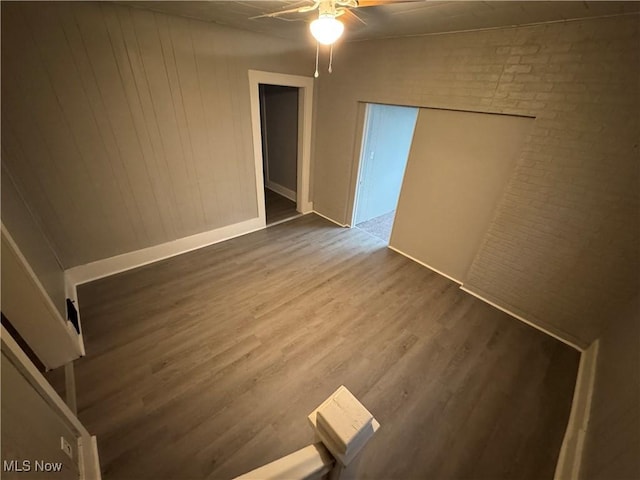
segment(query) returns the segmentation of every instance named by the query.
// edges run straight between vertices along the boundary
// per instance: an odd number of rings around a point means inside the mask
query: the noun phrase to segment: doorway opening
[[[389,244],[391,236],[394,219],[419,109],[415,107],[408,107],[367,103],[365,112],[364,127],[351,225],[361,229]]]
[[[262,134],[262,150],[264,193],[265,200],[266,224],[269,225],[293,218],[299,214],[296,208],[297,193],[298,117],[299,88],[295,87],[266,84],[261,83],[259,87],[260,97],[260,110]]]
[[[267,226],[265,194],[269,196],[271,204],[269,226],[290,218],[290,202],[295,202],[295,211],[303,214],[311,212],[314,208],[310,199],[310,170],[313,91],[313,78],[253,70],[249,70],[249,80],[254,159],[257,208],[258,219],[263,226]],[[282,92],[295,92],[295,95],[289,93],[290,99],[295,97],[297,116],[290,115],[289,128],[283,129],[278,114],[274,123],[278,131],[270,131],[267,125],[270,103],[266,102],[265,124],[261,112],[261,101],[266,85]],[[274,136],[282,135],[281,129],[288,139],[295,138],[295,183],[291,183],[290,178],[284,181],[280,176],[279,167],[275,167],[276,173],[271,167],[271,159],[263,160],[271,155],[269,146]],[[277,213],[284,204],[284,213]],[[286,148],[290,151],[293,144],[289,144]],[[281,87],[292,87],[292,90]],[[274,198],[278,203],[271,202]],[[266,140],[263,145],[263,136]]]

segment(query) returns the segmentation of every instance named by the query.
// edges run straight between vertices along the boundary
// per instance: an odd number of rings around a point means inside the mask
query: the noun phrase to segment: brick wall
[[[584,346],[597,337],[609,309],[631,297],[638,290],[639,252],[639,121],[640,43],[638,14],[618,17],[495,30],[353,43],[337,47],[333,75],[320,75],[314,165],[314,206],[319,212],[345,222],[351,181],[351,167],[360,146],[354,144],[358,101],[535,116],[535,125],[517,161],[515,172],[504,188],[504,193],[464,282],[466,287],[542,326]]]

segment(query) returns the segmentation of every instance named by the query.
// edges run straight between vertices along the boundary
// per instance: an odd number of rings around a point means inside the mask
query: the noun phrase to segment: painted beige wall
[[[32,215],[15,186],[8,172],[3,165],[1,175],[1,214],[2,222],[8,230],[14,241],[18,244],[21,251],[43,287],[62,317],[66,319],[66,303],[64,271],[40,226],[40,222]]]
[[[618,314],[613,316],[610,323],[603,333],[600,342],[592,407],[584,450],[581,477],[586,480],[603,480],[640,478],[640,386],[640,301],[637,297]]]
[[[41,221],[65,269],[239,222],[258,216],[249,102],[248,69],[307,75],[313,52],[308,46],[222,27],[212,24],[107,3],[76,2],[2,3],[2,134],[3,160]]]
[[[356,142],[358,101],[524,115],[536,118],[493,216],[464,283],[496,303],[540,325],[549,325],[584,347],[597,337],[612,308],[638,291],[639,256],[637,246],[640,242],[638,152],[640,98],[636,82],[640,75],[638,15],[496,30],[339,44],[332,73],[319,78],[315,148],[313,161],[315,210],[345,224],[356,150],[361,146]]]
[[[295,193],[297,189],[298,119],[298,88],[270,85],[264,85],[264,106],[266,135],[264,131],[262,137],[266,136],[267,144],[267,157],[263,160],[268,161],[269,181],[286,188]]]
[[[2,357],[2,442],[2,461],[18,460],[22,466],[22,460],[30,460],[32,471],[28,473],[2,471],[2,478],[7,480],[25,478],[43,479],[52,478],[66,480],[79,478],[77,436],[53,410],[27,381],[3,352]],[[36,459],[48,462],[62,462],[63,466],[61,472],[51,473],[34,473]],[[60,439],[62,435],[70,443],[73,453],[73,461],[60,449]]]
[[[503,189],[512,172],[526,135],[530,130],[533,122],[532,118],[429,109],[420,109],[398,204],[390,245],[415,258],[461,283],[483,238]]]

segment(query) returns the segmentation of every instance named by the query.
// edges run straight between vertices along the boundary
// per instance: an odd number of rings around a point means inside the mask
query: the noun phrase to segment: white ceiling
[[[416,0],[412,1],[386,1],[382,5],[358,8],[356,12],[366,25],[348,13],[342,17],[346,24],[345,37],[347,41],[471,30],[548,22],[582,18],[635,13],[640,12],[640,2],[636,1],[447,1]],[[138,1],[118,2],[127,5],[201,20],[280,37],[299,40],[309,38],[307,24],[317,16],[317,12],[289,14],[278,18],[249,18],[259,15],[314,3],[310,0],[254,1],[214,1]]]

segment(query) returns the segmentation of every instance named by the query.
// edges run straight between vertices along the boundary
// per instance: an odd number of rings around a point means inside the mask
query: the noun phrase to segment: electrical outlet
[[[65,438],[61,436],[60,438],[61,440],[61,450],[65,452],[69,457],[69,458],[73,459],[73,452],[70,444]]]

